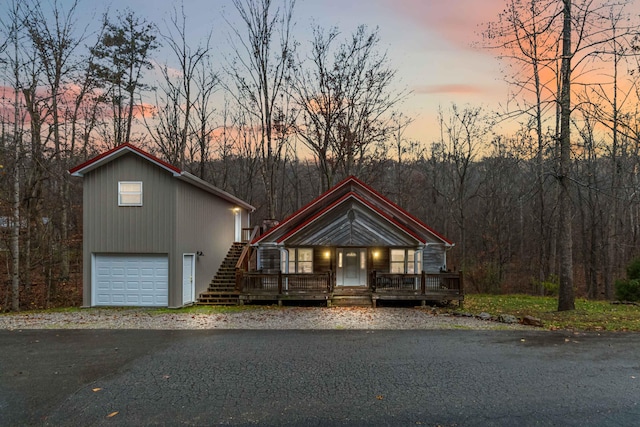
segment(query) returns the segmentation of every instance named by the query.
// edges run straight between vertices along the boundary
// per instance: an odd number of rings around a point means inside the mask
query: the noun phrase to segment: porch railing
[[[404,274],[380,273],[372,271],[371,286],[374,291],[413,291],[425,294],[428,292],[444,292],[449,293],[462,294],[464,290],[462,273],[440,273]]]
[[[250,273],[242,272],[239,278],[239,291],[249,293],[254,292],[275,293],[280,294],[292,292],[327,293],[332,293],[332,280],[331,273],[299,274],[284,274],[280,273],[276,274]]]

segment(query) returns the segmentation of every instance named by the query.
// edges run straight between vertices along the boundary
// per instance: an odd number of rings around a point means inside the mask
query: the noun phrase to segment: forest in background
[[[566,289],[589,298],[613,298],[613,283],[633,257],[640,255],[640,128],[637,121],[639,57],[638,18],[627,11],[630,2],[587,0],[505,0],[505,10],[478,35],[478,47],[495,51],[513,91],[500,112],[476,105],[444,104],[433,121],[440,134],[434,141],[413,141],[404,136],[412,118],[402,112],[402,101],[411,94],[395,85],[396,71],[384,50],[377,30],[361,26],[348,35],[335,28],[312,28],[309,42],[294,40],[290,30],[296,18],[294,1],[233,0],[234,17],[227,17],[232,54],[220,59],[210,37],[190,46],[186,38],[188,19],[177,6],[170,21],[161,26],[130,10],[105,13],[97,31],[87,31],[74,14],[77,2],[64,9],[59,3],[10,0],[0,20],[0,226],[2,231],[0,311],[81,303],[82,182],[65,171],[107,149],[129,141],[256,206],[254,224],[269,218],[282,219],[348,175],[356,176],[457,244],[448,254],[449,268],[465,271],[466,291],[562,294]],[[171,68],[153,59],[161,43],[174,54]]]

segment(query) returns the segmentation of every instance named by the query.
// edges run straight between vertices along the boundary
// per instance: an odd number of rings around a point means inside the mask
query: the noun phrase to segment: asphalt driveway
[[[0,426],[43,425],[68,426],[103,425],[407,425],[473,426],[554,425],[633,426],[640,421],[640,334],[574,334],[567,332],[507,331],[233,331],[27,330],[23,331],[0,331]]]

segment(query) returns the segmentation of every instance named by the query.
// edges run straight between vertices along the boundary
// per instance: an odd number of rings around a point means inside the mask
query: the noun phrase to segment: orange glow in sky
[[[437,112],[439,107],[447,108],[452,102],[462,105],[482,106],[489,111],[495,111],[507,102],[509,89],[503,78],[504,64],[497,59],[493,51],[472,47],[481,41],[481,34],[487,22],[496,20],[507,4],[505,0],[297,0],[294,13],[294,37],[299,41],[301,50],[308,49],[312,34],[311,26],[318,25],[327,29],[337,27],[345,38],[359,25],[364,24],[372,29],[378,27],[381,40],[380,48],[386,49],[392,66],[397,70],[398,89],[411,92],[401,107],[403,114],[415,119],[404,134],[410,139],[429,144],[437,137]],[[187,39],[194,46],[210,32],[214,56],[213,63],[221,72],[224,55],[229,55],[229,26],[224,17],[233,22],[238,18],[230,0],[184,0],[184,9],[187,19]],[[94,29],[106,7],[110,8],[112,16],[128,7],[141,17],[157,24],[161,30],[166,30],[172,10],[181,4],[172,0],[110,0],[106,3],[80,0],[77,18],[79,28],[93,22]],[[174,66],[171,52],[165,48],[156,55],[153,62],[162,65]],[[68,8],[73,0],[59,0],[58,3]],[[280,6],[280,0],[274,0],[273,5]]]

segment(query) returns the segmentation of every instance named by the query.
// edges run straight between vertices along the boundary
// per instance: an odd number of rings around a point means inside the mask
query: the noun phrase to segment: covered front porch
[[[257,301],[273,301],[281,305],[287,301],[325,301],[327,306],[338,305],[366,305],[367,300],[375,308],[378,300],[397,301],[415,301],[424,306],[428,302],[458,301],[461,307],[464,299],[463,277],[461,273],[440,273],[432,274],[422,273],[417,275],[381,273],[372,272],[369,283],[365,286],[335,286],[335,274],[328,273],[324,274],[268,274],[256,272],[240,272],[238,278],[240,298],[241,303],[249,303]]]
[[[395,301],[414,301],[424,306],[428,302],[458,301],[461,306],[464,300],[463,275],[459,272],[427,272],[422,268],[425,264],[425,253],[423,249],[410,248],[360,247],[356,248],[342,247],[313,247],[309,248],[281,248],[256,254],[252,259],[260,259],[263,263],[252,268],[239,264],[236,274],[236,281],[241,303],[249,303],[259,301],[274,301],[281,305],[287,301],[322,301],[329,305],[366,305],[375,307],[380,300]],[[429,253],[426,260],[438,258]]]

